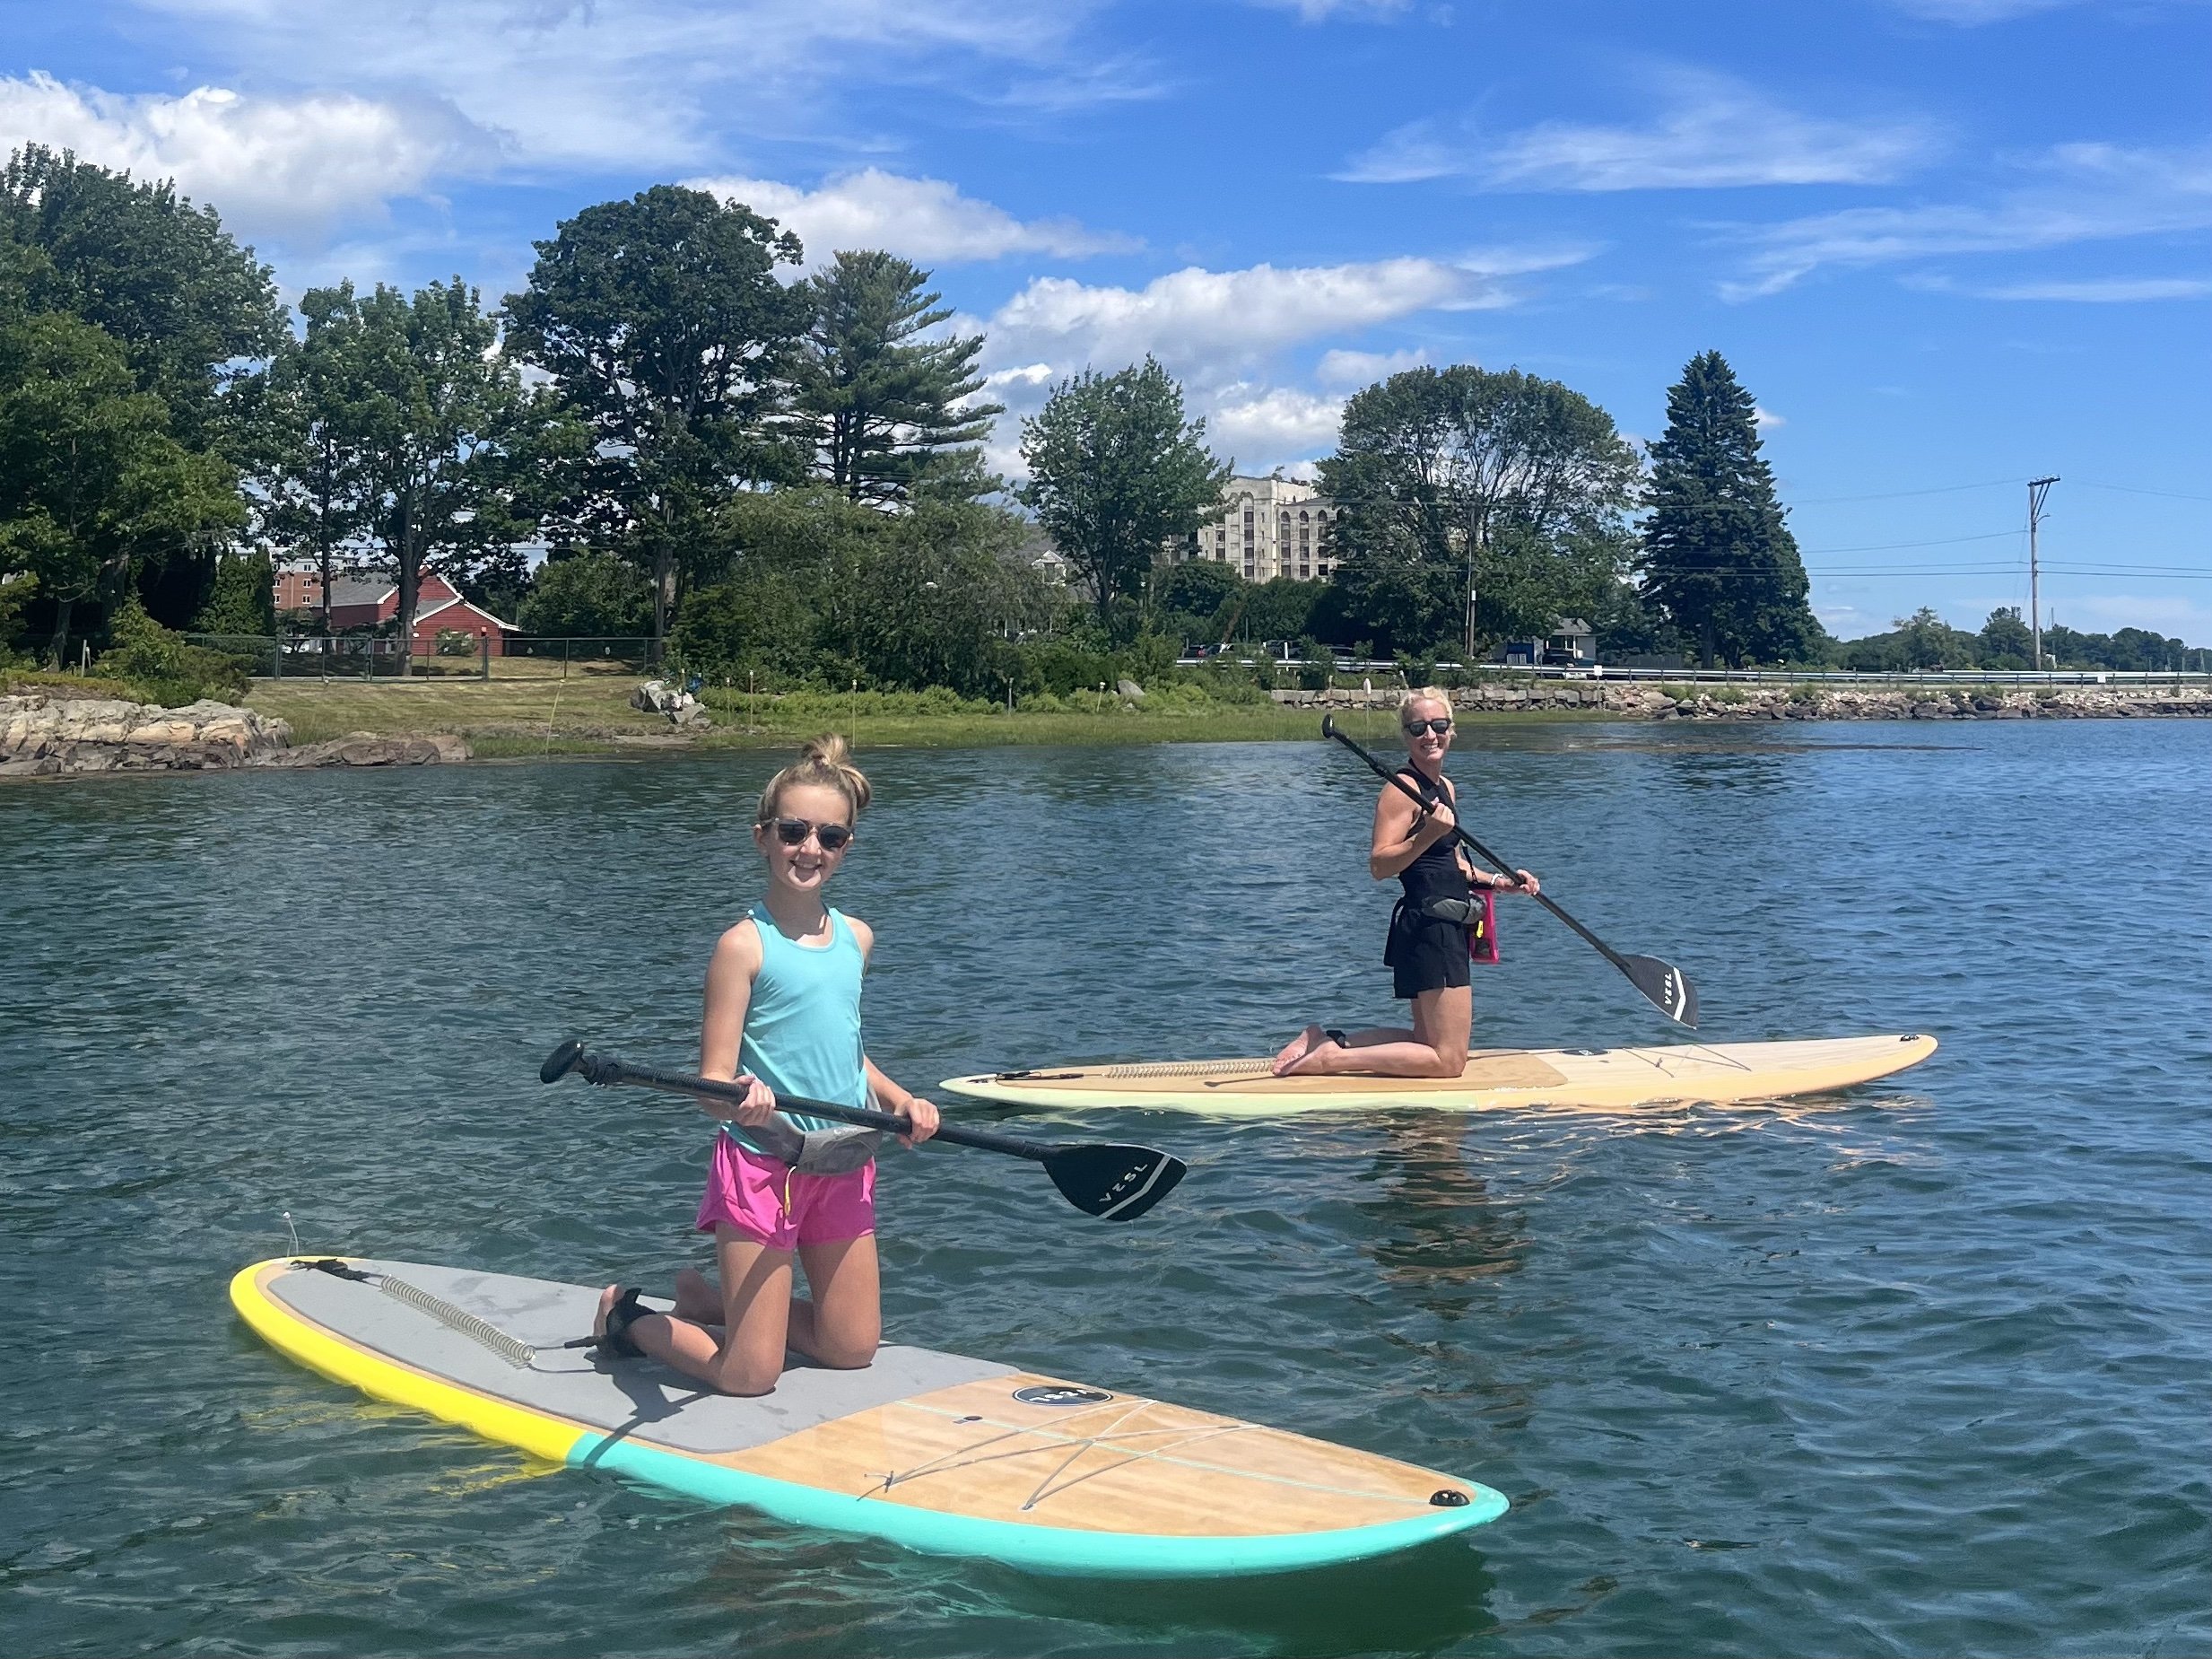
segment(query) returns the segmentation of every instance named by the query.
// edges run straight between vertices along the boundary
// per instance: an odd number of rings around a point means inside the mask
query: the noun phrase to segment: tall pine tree
[[[1706,666],[1803,660],[1822,634],[1807,604],[1807,576],[1775,494],[1772,471],[1761,456],[1753,399],[1717,350],[1694,356],[1668,396],[1668,430],[1652,449],[1651,513],[1642,527],[1642,592],[1695,647]]]
[[[841,251],[807,283],[816,310],[796,363],[797,407],[823,476],[855,502],[896,502],[924,488],[957,495],[982,493],[997,485],[983,472],[979,449],[1003,405],[969,402],[985,385],[976,365],[982,336],[919,338],[954,315],[927,287],[931,274],[884,250]]]

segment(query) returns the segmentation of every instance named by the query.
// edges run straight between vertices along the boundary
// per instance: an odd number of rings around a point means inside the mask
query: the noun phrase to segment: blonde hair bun
[[[1431,685],[1407,690],[1400,699],[1398,707],[1401,712],[1414,703],[1425,701],[1439,703],[1450,712],[1453,707],[1450,693],[1441,687]]]
[[[870,802],[872,792],[867,778],[851,761],[849,745],[841,734],[831,733],[809,740],[802,748],[798,760],[780,770],[770,780],[760,798],[756,821],[765,824],[777,816],[781,793],[791,786],[808,785],[832,789],[847,799],[849,820],[855,820]]]

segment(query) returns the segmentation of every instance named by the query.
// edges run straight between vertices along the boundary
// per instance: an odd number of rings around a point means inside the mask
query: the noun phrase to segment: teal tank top
[[[779,1096],[787,1094],[842,1105],[867,1106],[869,1103],[861,1035],[860,1009],[864,962],[858,941],[840,912],[830,909],[831,939],[822,947],[804,946],[783,934],[763,905],[755,904],[748,912],[762,944],[762,964],[752,988],[738,1053],[739,1071],[762,1078]],[[804,1131],[833,1127],[832,1121],[798,1112],[780,1113]],[[722,1130],[757,1153],[763,1150],[741,1124],[725,1120]]]

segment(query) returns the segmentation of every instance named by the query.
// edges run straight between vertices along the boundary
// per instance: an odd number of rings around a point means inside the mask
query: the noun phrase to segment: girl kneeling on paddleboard
[[[1272,1069],[1277,1076],[1337,1074],[1459,1078],[1467,1065],[1471,1024],[1470,956],[1466,921],[1433,913],[1458,902],[1462,919],[1475,886],[1533,894],[1541,889],[1537,877],[1524,869],[1512,878],[1476,870],[1454,838],[1456,790],[1441,771],[1454,728],[1447,694],[1428,686],[1406,694],[1398,712],[1410,764],[1398,772],[1422,796],[1418,803],[1399,788],[1385,786],[1377,803],[1369,865],[1376,881],[1397,877],[1404,891],[1392,914],[1384,962],[1393,970],[1394,993],[1412,1003],[1412,1027],[1372,1028],[1347,1034],[1311,1024],[1278,1053]]]
[[[840,866],[871,790],[838,736],[815,739],[763,790],[752,834],[768,867],[765,896],[720,938],[708,971],[700,1074],[748,1085],[744,1105],[701,1100],[701,1109],[721,1121],[696,1227],[714,1235],[720,1285],[689,1269],[679,1275],[672,1315],[640,1306],[637,1289],[610,1286],[602,1296],[594,1334],[612,1355],[648,1355],[723,1393],[753,1396],[773,1391],[788,1347],[830,1368],[859,1368],[871,1363],[880,1338],[878,1259],[874,1236],[874,1153],[882,1135],[778,1109],[777,1094],[905,1113],[914,1127],[907,1144],[929,1138],[939,1123],[936,1106],[896,1085],[864,1054],[859,1014],[863,972],[874,939],[867,925],[825,905],[822,889]],[[812,1299],[792,1296],[794,1253],[804,1269]]]

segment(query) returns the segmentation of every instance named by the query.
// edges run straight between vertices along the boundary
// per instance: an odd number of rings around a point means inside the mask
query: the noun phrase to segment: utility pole
[[[2028,481],[2031,579],[2031,616],[2033,642],[2033,668],[2039,672],[2042,670],[2042,624],[2039,581],[2038,531],[2042,505],[2050,486],[2060,481],[2058,476],[2052,476]]]

